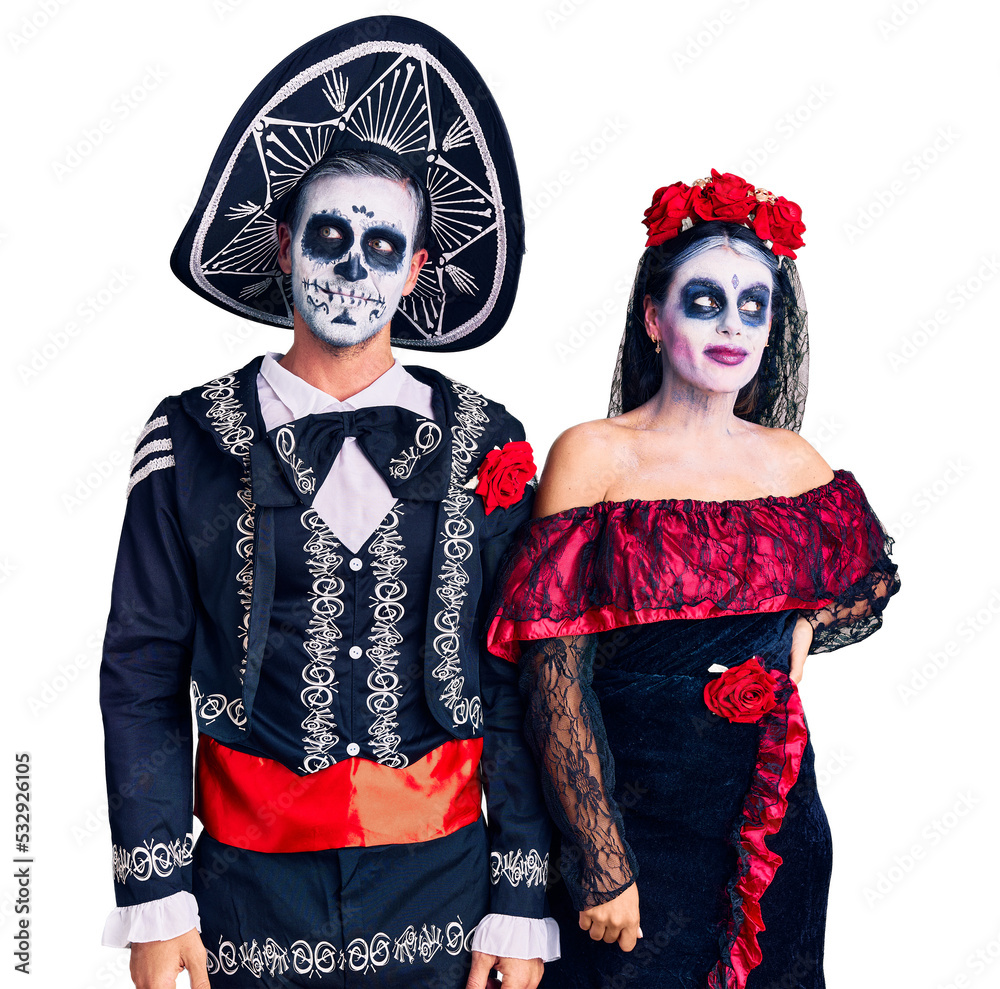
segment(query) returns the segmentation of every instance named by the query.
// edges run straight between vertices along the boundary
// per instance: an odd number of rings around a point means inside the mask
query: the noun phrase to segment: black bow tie
[[[392,406],[378,406],[343,412],[331,412],[309,415],[268,431],[267,435],[275,451],[282,472],[302,502],[310,506],[347,438],[353,436],[368,459],[384,478],[394,496],[419,500],[440,500],[445,496],[448,486],[447,458],[442,456],[445,447],[441,428],[435,422],[403,408]]]

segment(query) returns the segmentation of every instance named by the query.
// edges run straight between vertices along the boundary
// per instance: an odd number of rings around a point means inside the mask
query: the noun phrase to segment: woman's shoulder
[[[771,486],[775,493],[790,496],[801,494],[827,484],[834,479],[834,471],[814,447],[797,432],[785,429],[755,426],[765,447],[771,475]]]
[[[623,449],[622,426],[611,419],[602,419],[577,424],[567,429],[557,437],[548,454],[535,501],[535,514],[542,516],[554,514],[571,508],[591,506],[603,500],[612,478],[617,476]]]

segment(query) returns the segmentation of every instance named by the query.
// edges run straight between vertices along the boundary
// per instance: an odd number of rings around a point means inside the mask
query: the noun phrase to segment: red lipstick
[[[707,357],[720,364],[727,366],[735,366],[741,364],[747,356],[748,352],[741,348],[737,348],[722,346],[714,346],[705,348],[703,352]]]

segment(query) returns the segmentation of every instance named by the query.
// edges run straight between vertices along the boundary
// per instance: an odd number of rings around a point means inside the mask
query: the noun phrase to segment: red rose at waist
[[[705,703],[712,712],[735,723],[753,723],[773,709],[777,703],[774,694],[775,682],[759,663],[759,657],[754,656],[740,665],[730,668],[718,678],[708,683],[704,690]]]
[[[477,470],[478,482],[475,492],[484,498],[486,515],[490,514],[495,508],[507,508],[520,500],[528,483],[535,474],[536,469],[530,444],[525,441],[510,441],[501,448],[489,451]]]

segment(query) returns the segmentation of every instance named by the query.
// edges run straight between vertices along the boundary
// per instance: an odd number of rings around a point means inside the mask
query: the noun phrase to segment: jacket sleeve
[[[533,760],[523,737],[523,712],[519,695],[517,666],[487,652],[481,633],[478,638],[481,688],[484,712],[484,748],[481,766],[486,794],[490,851],[491,913],[541,919],[546,914],[545,893],[551,835],[551,826]],[[521,523],[529,518],[534,489],[529,483],[518,501],[506,508],[495,507],[487,516],[480,546],[483,580],[478,612],[480,633],[485,631],[499,565]]]
[[[131,467],[126,511],[117,560],[101,670],[101,704],[105,729],[106,770],[113,849],[114,886],[119,909],[191,891],[193,775],[190,694],[190,657],[195,618],[194,571],[181,533],[175,484],[175,464],[169,417],[177,407],[168,399],[155,410],[139,437]]]

